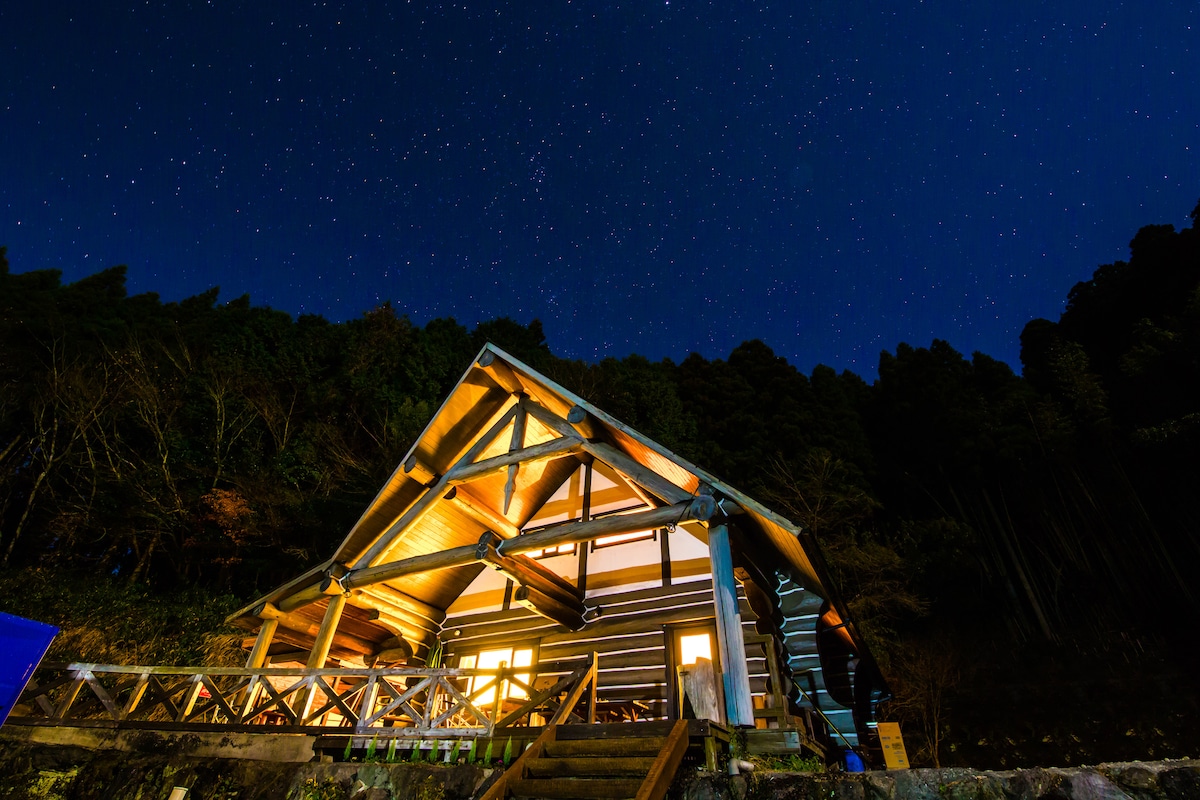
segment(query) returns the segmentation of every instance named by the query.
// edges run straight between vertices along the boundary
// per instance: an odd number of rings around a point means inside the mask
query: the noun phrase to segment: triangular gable
[[[265,608],[313,621],[329,596],[345,593],[363,617],[356,633],[363,646],[394,635],[411,637],[419,650],[432,646],[446,611],[479,574],[484,558],[524,559],[522,548],[539,537],[581,537],[597,531],[567,526],[518,537],[551,501],[545,516],[561,513],[564,520],[580,518],[570,496],[556,496],[580,471],[580,461],[591,461],[616,492],[640,499],[647,525],[684,525],[702,542],[706,535],[702,522],[714,513],[738,515],[744,521],[742,561],[756,563],[760,579],[771,582],[776,574],[828,599],[829,593],[812,559],[798,539],[799,528],[489,344],[483,349],[329,561],[230,617],[251,628]],[[496,539],[490,552],[480,541],[489,531]]]

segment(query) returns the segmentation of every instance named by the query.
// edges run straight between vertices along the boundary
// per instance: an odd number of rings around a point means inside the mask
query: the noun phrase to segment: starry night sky
[[[1200,4],[1165,0],[1030,2],[747,2],[540,0],[506,3],[365,2],[342,4],[183,2],[129,4],[49,1],[0,5],[0,237],[15,272],[57,267],[69,282],[115,264],[128,264],[130,292],[156,291],[171,301],[220,285],[224,301],[248,292],[255,303],[342,321],[389,300],[418,324],[450,315],[467,326],[505,314],[521,322],[541,318],[555,354],[575,358],[724,356],[743,339],[761,338],[806,373],[819,362],[873,377],[880,350],[944,338],[965,354],[979,349],[1018,368],[1019,332],[1034,317],[1057,319],[1069,288],[1101,264],[1123,258],[1139,226],[1167,222],[1183,227],[1200,194]]]

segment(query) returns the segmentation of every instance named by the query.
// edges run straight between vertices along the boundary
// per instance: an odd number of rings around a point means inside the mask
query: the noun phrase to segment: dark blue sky
[[[965,354],[979,349],[1018,367],[1019,330],[1033,317],[1057,318],[1068,289],[1103,263],[1123,258],[1136,229],[1151,222],[1184,225],[1200,194],[1200,6],[1193,2],[830,2],[555,2],[171,3],[51,2],[0,5],[0,236],[15,272],[56,267],[71,281],[116,263],[129,264],[130,289],[177,299],[220,284],[224,300],[248,293],[257,304],[344,320],[389,299],[418,323],[449,315],[468,325],[501,315],[542,320],[555,353],[589,360],[638,352],[649,357],[724,356],[743,339],[761,338],[806,373],[819,362],[873,376],[880,350],[945,338]]]

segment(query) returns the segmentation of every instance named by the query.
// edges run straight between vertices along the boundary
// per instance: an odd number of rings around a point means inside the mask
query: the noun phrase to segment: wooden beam
[[[409,456],[403,463],[403,469],[406,475],[425,486],[429,486],[436,482],[440,476],[417,458],[415,453]]]
[[[680,719],[675,724],[665,743],[649,769],[647,775],[634,800],[662,800],[667,794],[668,790],[685,755],[689,744],[688,721]]]
[[[380,560],[392,545],[396,537],[420,520],[430,509],[434,503],[442,497],[449,486],[448,476],[455,468],[473,463],[476,459],[517,414],[517,405],[514,404],[481,436],[474,443],[447,474],[439,479],[422,494],[380,534],[368,549],[355,562],[355,567],[372,566]]]
[[[280,611],[289,612],[322,599],[327,596],[321,589],[324,577],[321,580],[279,601],[276,605]]]
[[[562,625],[570,630],[575,631],[581,630],[586,624],[583,613],[568,605],[563,603],[557,598],[544,593],[528,585],[522,585],[517,588],[513,595],[514,601],[535,613]]]
[[[478,558],[503,573],[519,585],[532,587],[547,595],[554,597],[562,603],[576,609],[581,616],[584,612],[583,597],[576,587],[552,571],[527,556],[521,555],[512,556],[500,554],[495,547],[500,540],[485,534],[477,546]]]
[[[320,636],[320,629],[319,624],[296,614],[284,612],[267,602],[256,607],[255,614],[264,620],[264,625],[268,622],[272,622],[285,629],[310,637],[315,641]],[[346,649],[356,651],[369,652],[376,648],[375,642],[345,630],[336,633],[337,639]],[[359,634],[364,633],[360,627]]]
[[[402,576],[468,565],[477,562],[475,545],[466,545],[435,553],[422,555],[352,571],[342,582],[343,587],[347,589],[360,588],[395,579]]]
[[[636,513],[608,516],[581,522],[570,522],[552,526],[505,541],[497,547],[503,555],[515,555],[559,545],[589,541],[600,537],[647,530],[693,520],[704,521],[711,518],[715,510],[715,503],[711,497],[701,496],[678,504]]]
[[[376,584],[363,591],[369,594],[380,598],[387,603],[389,608],[396,608],[405,613],[410,614],[415,618],[432,625],[433,629],[437,629],[445,619],[446,613],[443,609],[388,586],[380,584]]]
[[[587,457],[584,465],[582,493],[581,521],[589,521],[591,516],[592,484],[595,458]],[[576,586],[580,595],[586,596],[586,590],[588,567],[588,547],[578,547],[577,581]]]
[[[498,386],[511,394],[520,394],[524,392],[525,388],[517,376],[507,364],[498,358],[494,352],[489,350],[482,353],[476,364],[487,373]]]
[[[520,534],[520,527],[489,507],[477,497],[464,485],[452,487],[443,499],[454,502],[460,509],[477,521],[506,538],[511,538]]]
[[[568,422],[566,417],[572,415],[572,409],[578,407],[564,408],[561,414],[557,412],[547,404],[539,402],[535,397],[525,397],[521,402],[534,417],[544,424],[562,435],[576,435],[588,440],[596,437],[597,433],[596,427],[588,417],[577,423]]]
[[[635,492],[641,488],[663,501],[672,504],[680,502],[692,496],[689,492],[646,467],[612,445],[604,442],[585,441],[583,451],[608,465],[630,484]],[[564,436],[574,434],[576,429],[568,420],[561,418],[544,408],[525,400],[529,413],[541,422]],[[578,409],[582,412],[582,408],[576,405],[572,411]]]
[[[311,636],[280,626],[277,630],[275,636],[276,641],[297,648],[295,652],[283,654],[275,654],[272,658],[273,662],[278,664],[282,656],[286,656],[288,660],[294,660],[300,662],[306,661],[310,653],[313,640]],[[363,656],[361,652],[349,650],[338,645],[336,641],[330,646],[329,657],[344,660]]]
[[[408,635],[414,637],[427,635],[436,635],[440,630],[440,626],[407,610],[390,606],[386,609],[371,608],[376,617],[374,624],[387,630],[394,634],[396,628],[400,628]],[[367,590],[355,590],[349,600],[351,604],[364,602],[361,595],[356,596],[356,592],[362,592]]]
[[[524,406],[518,405],[519,412],[515,419],[510,446],[510,452],[523,450],[525,446],[525,435],[526,423],[528,414]],[[505,516],[509,512],[514,491],[519,465],[514,463],[508,466],[504,494],[504,501],[502,511]]]
[[[709,548],[713,585],[716,630],[725,692],[726,717],[730,725],[741,727],[754,727],[754,710],[752,704],[741,619],[737,598],[737,589],[734,577],[728,527],[723,524],[709,526]]]
[[[689,492],[636,461],[631,457],[610,444],[599,442],[593,443],[589,442],[584,445],[584,451],[606,464],[627,480],[640,486],[653,495],[668,503],[677,503],[692,496]]]
[[[473,463],[461,463],[446,474],[446,485],[453,486],[472,481],[503,471],[512,464],[530,464],[579,452],[584,449],[584,442],[576,436],[548,440],[540,444],[496,456]]]
[[[605,517],[584,522],[565,523],[503,541],[495,548],[503,555],[518,555],[556,545],[587,541],[604,536],[641,531],[687,521],[706,521],[715,512],[715,503],[710,496],[700,496],[687,502],[643,512]],[[349,590],[370,586],[407,575],[462,566],[478,562],[477,545],[466,545],[435,553],[416,556],[398,561],[352,571],[341,582],[342,589]]]

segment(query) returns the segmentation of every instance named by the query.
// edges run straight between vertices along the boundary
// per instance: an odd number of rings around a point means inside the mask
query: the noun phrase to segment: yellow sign
[[[877,729],[887,769],[909,769],[909,764],[900,729],[899,723],[891,722],[879,722]]]

